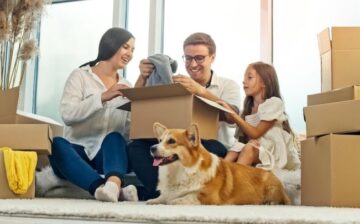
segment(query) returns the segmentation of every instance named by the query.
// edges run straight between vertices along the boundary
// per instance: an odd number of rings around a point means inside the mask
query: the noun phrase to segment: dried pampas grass
[[[40,18],[45,8],[45,4],[50,4],[51,0],[0,0],[0,89],[3,90],[9,89],[20,85],[25,74],[27,63],[37,52],[37,44],[33,36],[33,30],[36,23]]]

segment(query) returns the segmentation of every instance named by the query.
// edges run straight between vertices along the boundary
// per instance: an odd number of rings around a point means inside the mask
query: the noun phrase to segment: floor
[[[127,223],[128,224],[130,222],[113,222],[101,221],[81,220],[77,220],[57,219],[37,218],[23,217],[18,217],[0,216],[0,224],[96,224],[123,224]],[[139,223],[133,223],[132,221],[132,224],[141,224]]]

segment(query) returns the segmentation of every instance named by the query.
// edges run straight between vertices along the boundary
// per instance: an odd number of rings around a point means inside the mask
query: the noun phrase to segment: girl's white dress
[[[261,120],[268,121],[276,120],[274,126],[270,129],[261,137],[258,140],[260,144],[259,151],[259,158],[262,163],[257,165],[257,166],[267,170],[271,170],[275,168],[294,170],[300,168],[300,161],[297,148],[298,146],[295,142],[294,136],[286,131],[282,127],[282,122],[287,120],[287,117],[284,111],[284,105],[282,100],[277,97],[273,97],[266,100],[261,104],[259,105],[257,113],[245,116],[245,121],[255,127],[258,125]],[[233,151],[242,151],[238,147],[237,149],[233,149]]]

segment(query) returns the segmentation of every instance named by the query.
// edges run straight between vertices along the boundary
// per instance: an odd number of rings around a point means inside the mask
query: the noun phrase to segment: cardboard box
[[[33,150],[43,154],[51,154],[51,143],[53,136],[62,136],[63,129],[62,125],[50,119],[41,116],[19,111],[17,111],[17,105],[19,93],[19,88],[15,88],[5,91],[0,91],[0,105],[2,105],[2,109],[0,111],[0,147],[5,146],[19,150]]]
[[[328,91],[334,89],[353,85],[360,84],[360,27],[332,27],[331,34],[329,27],[318,34],[318,41],[321,60],[321,91]]]
[[[317,138],[310,138],[301,142],[301,159],[302,163],[301,182],[301,204],[311,206],[328,206],[351,207],[360,207],[360,165],[359,161],[360,155],[360,135],[345,135],[331,134]]]
[[[360,99],[360,85],[356,85],[352,86],[343,88],[339,88],[331,91],[328,91],[321,93],[309,95],[307,97],[307,104],[308,106],[321,104],[328,103],[343,101]]]
[[[5,169],[3,152],[0,151],[0,197],[1,199],[16,198],[34,198],[35,196],[35,176],[34,178],[32,183],[28,190],[25,194],[16,194],[10,190],[7,180],[6,172]],[[35,175],[35,171],[34,174]]]
[[[323,104],[310,106],[304,108],[304,117],[306,124],[306,131],[307,137],[311,137],[324,135],[332,133],[352,133],[360,131],[360,116],[358,115],[360,110],[360,100],[351,100],[345,101]]]
[[[153,122],[159,122],[170,128],[188,128],[193,123],[198,123],[201,138],[206,139],[217,139],[218,128],[219,112],[221,110],[228,111],[226,109],[215,102],[196,96],[187,91],[181,84],[172,84],[168,85],[164,85],[136,88],[122,90],[123,94],[131,101],[131,118],[130,139],[150,138],[154,138],[153,129]],[[123,105],[120,109],[129,109],[127,105]]]

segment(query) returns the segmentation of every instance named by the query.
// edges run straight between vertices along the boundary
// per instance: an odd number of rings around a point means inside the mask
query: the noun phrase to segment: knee
[[[257,158],[259,153],[258,150],[258,149],[251,145],[247,144],[241,151],[241,153],[245,154],[254,158]]]
[[[134,140],[127,145],[127,151],[129,158],[133,158],[142,157],[147,155],[150,156],[150,149],[151,145],[156,144],[156,142],[149,141],[149,142],[141,140]]]
[[[70,143],[65,139],[61,137],[54,137],[52,143],[52,153],[57,152],[62,149],[66,147],[64,146]]]
[[[68,150],[70,143],[65,139],[61,137],[54,137],[52,143],[52,151],[50,156],[49,154],[49,159],[54,159],[54,157],[58,158],[62,158],[62,155]]]
[[[125,145],[126,144],[126,140],[125,139],[120,133],[116,132],[112,132],[108,134],[107,134],[104,140],[105,141],[113,141],[120,142],[120,143]]]

